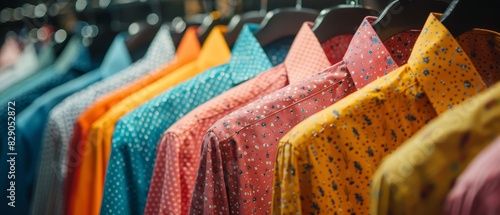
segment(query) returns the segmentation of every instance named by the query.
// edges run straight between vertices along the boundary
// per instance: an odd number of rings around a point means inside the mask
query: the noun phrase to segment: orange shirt
[[[104,184],[104,178],[111,148],[111,141],[115,123],[124,115],[150,99],[176,85],[212,67],[228,62],[231,54],[223,36],[226,29],[225,27],[220,26],[213,29],[203,46],[198,58],[194,61],[185,65],[144,88],[134,93],[113,106],[113,107],[91,125],[84,147],[90,147],[85,149],[86,155],[82,157],[80,168],[79,182],[75,186],[74,194],[76,198],[73,202],[73,209],[69,214],[81,215],[99,214]]]
[[[70,144],[70,151],[80,152],[81,147],[83,147],[87,138],[87,134],[90,129],[90,125],[115,105],[133,93],[138,91],[152,83],[169,74],[188,63],[195,61],[200,52],[201,47],[198,40],[195,27],[190,27],[185,33],[180,43],[174,59],[156,71],[114,91],[108,94],[97,101],[81,114],[76,121],[73,135]],[[76,184],[78,184],[81,173],[81,165],[76,165],[73,171],[68,171],[65,187],[65,195],[68,200],[68,204],[66,208],[66,213],[69,214],[74,210],[76,195],[80,195],[76,191]],[[86,153],[77,153],[67,157],[73,163],[80,163],[82,158],[81,157]]]

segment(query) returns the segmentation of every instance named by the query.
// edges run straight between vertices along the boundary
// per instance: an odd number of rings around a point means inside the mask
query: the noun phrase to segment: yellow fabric
[[[78,118],[76,122],[72,138],[70,144],[70,151],[76,151],[80,148],[86,147],[87,139],[87,135],[93,122],[97,120],[116,104],[133,93],[138,91],[187,64],[194,61],[198,56],[201,49],[196,32],[196,27],[191,27],[186,30],[177,50],[175,58],[158,69],[141,78],[114,91],[109,93],[101,98],[86,109]],[[76,203],[75,200],[79,194],[76,190],[77,185],[80,190],[88,189],[89,185],[94,183],[94,179],[88,174],[81,176],[81,165],[77,165],[72,172],[67,173],[65,192],[67,200],[66,210],[68,214],[75,214],[89,203],[90,200],[85,200],[80,197]],[[72,160],[68,162],[80,163],[81,157],[69,156]],[[80,205],[75,208],[75,203]]]
[[[158,95],[172,87],[212,67],[228,62],[231,54],[223,36],[226,30],[225,26],[217,26],[212,30],[207,38],[197,59],[193,62],[187,64],[137,92],[122,100],[92,124],[88,135],[86,147],[91,147],[92,152],[91,155],[83,157],[81,164],[81,173],[80,177],[86,177],[91,179],[84,181],[92,181],[93,184],[77,184],[77,197],[75,201],[76,205],[75,215],[84,215],[99,214],[104,185],[104,179],[107,165],[111,149],[111,142],[115,124],[121,117],[148,100]]]
[[[468,100],[461,105],[445,113],[431,122],[391,154],[385,158],[373,177],[372,190],[371,214],[416,214],[427,215],[434,214],[438,215],[443,214],[445,200],[455,181],[478,153],[495,140],[500,132],[500,84],[497,84],[490,89],[478,96]],[[500,50],[500,43],[498,39],[494,45]],[[496,71],[500,73],[500,64],[497,63]]]
[[[305,214],[368,214],[370,205],[370,181],[382,158],[395,149],[436,116],[450,109],[487,88],[485,81],[492,84],[494,75],[498,71],[490,65],[497,65],[499,50],[489,44],[493,41],[498,41],[498,34],[477,30],[462,35],[457,41],[439,21],[435,14],[431,14],[422,30],[407,64],[373,82],[362,89],[307,119],[295,127],[280,141],[275,169],[275,185],[273,207],[274,214],[294,214],[299,211]]]

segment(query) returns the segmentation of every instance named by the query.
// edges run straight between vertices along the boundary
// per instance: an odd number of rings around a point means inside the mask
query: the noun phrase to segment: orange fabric
[[[162,67],[142,78],[110,93],[97,101],[80,115],[76,122],[74,132],[70,144],[70,151],[75,152],[80,152],[87,138],[87,133],[90,129],[90,125],[107,112],[108,110],[128,96],[144,88],[150,84],[171,73],[181,67],[195,60],[198,56],[201,49],[196,32],[196,27],[190,27],[186,32],[180,43],[174,59]],[[66,213],[69,214],[76,209],[74,202],[79,194],[76,190],[76,184],[78,184],[81,173],[81,166],[77,164],[73,171],[68,171],[65,187],[65,195],[68,200],[68,204],[66,208]],[[81,156],[85,153],[76,153],[68,157],[69,161],[76,164],[81,163]]]
[[[91,147],[83,151],[89,150],[88,156],[84,156],[81,161],[79,181],[75,186],[74,194],[76,192],[73,208],[70,214],[81,215],[99,214],[104,184],[104,179],[107,165],[111,149],[111,141],[115,123],[123,116],[143,103],[174,86],[212,67],[228,62],[231,54],[230,50],[225,41],[223,34],[226,30],[226,27],[219,26],[213,29],[202,48],[199,56],[195,61],[185,65],[117,103],[102,116],[92,124],[88,133],[84,148]]]

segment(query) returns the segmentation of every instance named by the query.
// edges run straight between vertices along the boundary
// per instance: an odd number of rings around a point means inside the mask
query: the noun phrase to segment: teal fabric
[[[96,82],[124,69],[132,63],[125,43],[124,34],[116,37],[109,49],[100,67],[79,77],[49,91],[37,99],[23,111],[17,115],[16,124],[16,152],[23,156],[17,158],[16,167],[16,173],[24,177],[18,179],[16,185],[17,187],[16,198],[23,207],[16,207],[17,210],[15,214],[28,214],[33,191],[33,182],[36,169],[39,160],[40,148],[46,123],[50,110],[68,96]],[[0,164],[0,169],[8,169],[8,165],[5,161]],[[7,159],[6,154],[0,154],[2,160]],[[2,184],[0,187],[7,190],[7,185]]]
[[[258,29],[258,25],[246,25],[242,30],[233,48],[230,61],[226,64],[210,69],[195,77],[170,89],[142,105],[123,117],[117,122],[113,136],[111,154],[106,173],[104,192],[101,210],[101,214],[143,214],[155,161],[157,144],[163,132],[179,119],[193,109],[214,97],[282,62],[288,52],[292,39],[281,41],[263,49],[254,36],[252,32]]]
[[[0,132],[0,159],[5,160],[10,159],[6,152],[12,152],[17,153],[16,160],[16,207],[11,207],[6,204],[0,205],[0,211],[5,214],[28,214],[30,202],[29,198],[32,192],[32,186],[25,186],[33,183],[34,171],[31,166],[34,162],[35,155],[26,148],[20,140],[19,117],[23,114],[23,110],[29,106],[33,101],[48,91],[64,83],[81,75],[95,67],[91,61],[87,48],[82,45],[79,38],[73,38],[66,47],[61,56],[55,63],[31,77],[21,82],[8,90],[0,97],[1,103],[6,105],[0,106],[0,118],[4,123],[1,127],[3,131],[8,131],[3,127],[7,125],[8,113],[7,103],[10,101],[15,102],[14,108],[16,113],[16,143],[15,148],[8,148],[7,139],[7,132]],[[24,131],[31,135],[31,125],[38,126],[36,119],[29,118],[25,118],[21,121]],[[7,173],[11,166],[6,162],[0,163],[0,171]],[[1,183],[1,189],[6,190],[9,185],[5,183]]]
[[[74,164],[69,162],[68,156],[73,156],[79,152],[69,151],[69,142],[73,133],[73,127],[78,116],[96,101],[111,92],[153,72],[158,68],[173,59],[175,55],[175,47],[170,35],[168,26],[163,25],[157,33],[144,57],[125,69],[80,91],[69,96],[52,109],[48,117],[40,152],[39,164],[36,176],[31,210],[31,214],[44,215],[59,215],[63,214],[63,209],[66,204],[66,200],[63,190],[66,179],[66,173],[74,170]]]

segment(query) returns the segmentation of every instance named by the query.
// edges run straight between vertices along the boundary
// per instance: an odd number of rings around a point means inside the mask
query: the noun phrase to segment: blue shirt
[[[23,177],[16,180],[16,196],[17,204],[15,214],[27,214],[29,211],[29,207],[33,190],[33,182],[36,168],[38,164],[39,153],[47,118],[51,109],[68,96],[96,82],[124,69],[132,63],[125,42],[124,36],[118,35],[113,42],[106,54],[100,67],[79,77],[53,89],[44,94],[36,100],[24,110],[16,116],[16,151],[19,155],[16,162],[16,174]],[[0,162],[0,169],[8,169],[8,163]],[[4,152],[0,157],[1,160],[8,160]],[[1,190],[7,189],[7,183],[0,185]]]
[[[75,36],[69,42],[55,63],[9,89],[0,94],[0,104],[5,104],[0,106],[0,119],[7,123],[8,115],[8,109],[6,103],[11,102],[15,102],[15,106],[12,106],[17,114],[19,114],[36,99],[51,89],[85,73],[94,67],[87,48],[82,44],[81,39]],[[7,132],[0,132],[0,154],[6,153],[7,148],[6,144],[7,138]],[[0,123],[0,128],[5,131],[4,127],[6,124]]]
[[[163,132],[184,115],[199,105],[272,67],[282,62],[286,56],[292,41],[291,37],[273,44],[264,50],[253,35],[252,31],[258,30],[258,25],[246,25],[242,30],[233,48],[230,61],[226,64],[212,68],[197,76],[168,90],[124,116],[117,122],[113,136],[111,153],[106,174],[103,201],[101,205],[101,214],[143,214],[155,161],[157,144]]]
[[[20,144],[20,136],[18,136],[18,127],[19,117],[24,109],[30,105],[33,101],[51,89],[85,73],[95,67],[91,61],[87,48],[83,46],[80,38],[73,37],[69,42],[55,63],[31,77],[10,88],[0,97],[0,120],[4,122],[0,128],[4,131],[8,131],[3,127],[7,125],[9,111],[6,104],[11,101],[15,102],[15,106],[10,106],[15,109],[16,115],[16,131],[14,148],[8,148],[8,132],[0,132],[0,159],[5,160],[9,159],[7,152],[17,153],[15,157],[16,162],[15,166],[16,170],[16,197],[15,208],[2,203],[0,206],[0,212],[7,214],[28,214],[29,210],[29,197],[31,194],[31,186],[24,186],[28,184],[32,184],[34,172],[30,166],[35,163],[36,159],[35,152],[30,150],[24,145]],[[7,173],[11,166],[6,162],[1,162],[0,167],[1,172]],[[37,120],[28,118],[23,120],[27,126],[36,124],[33,120]],[[8,188],[8,184],[3,183],[0,187],[4,191]],[[27,127],[27,135],[31,135],[31,128]],[[25,171],[30,169],[30,174]]]

